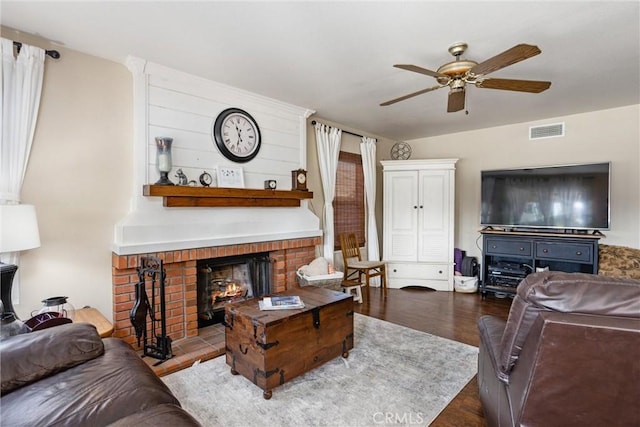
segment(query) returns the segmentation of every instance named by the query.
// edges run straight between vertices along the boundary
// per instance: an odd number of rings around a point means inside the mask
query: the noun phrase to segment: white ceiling
[[[403,140],[541,119],[640,103],[640,5],[639,1],[608,2],[554,2],[366,1],[332,2],[309,1],[289,2],[170,2],[164,1],[116,2],[1,1],[1,25],[49,39],[61,46],[120,62],[131,55],[316,111],[318,116],[364,132],[397,140]],[[395,63],[409,63],[433,70],[454,58],[446,51],[451,43],[464,40],[470,46],[464,57],[480,62],[520,43],[536,44],[543,51],[540,55],[495,72],[493,77],[552,81],[552,87],[540,95],[469,87],[467,91],[467,112],[446,113],[447,89],[441,89],[383,108],[379,103],[437,84],[432,77],[392,68]]]

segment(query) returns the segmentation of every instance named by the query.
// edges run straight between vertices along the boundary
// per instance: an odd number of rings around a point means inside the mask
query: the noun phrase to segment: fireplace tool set
[[[156,257],[144,257],[140,259],[140,265],[137,269],[139,281],[136,285],[136,299],[130,313],[130,319],[135,331],[139,347],[142,337],[144,356],[149,356],[160,360],[157,365],[172,357],[171,338],[167,335],[166,318],[166,307],[165,284],[166,272],[163,267],[162,260]],[[151,290],[151,298],[149,299],[147,292],[147,283]]]

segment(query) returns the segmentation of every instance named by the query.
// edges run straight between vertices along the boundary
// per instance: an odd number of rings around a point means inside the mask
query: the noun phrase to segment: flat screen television
[[[481,225],[488,227],[581,230],[607,230],[610,225],[609,205],[610,195],[610,162],[600,163],[481,171]]]

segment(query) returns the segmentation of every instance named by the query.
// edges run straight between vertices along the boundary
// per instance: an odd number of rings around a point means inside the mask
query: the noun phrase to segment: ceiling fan
[[[544,81],[520,80],[485,77],[490,73],[540,54],[541,50],[536,46],[524,44],[517,45],[487,60],[480,63],[471,60],[461,59],[461,55],[465,52],[468,47],[467,43],[460,42],[452,45],[448,50],[456,59],[443,65],[434,71],[410,64],[396,64],[394,67],[427,75],[436,78],[438,85],[415,92],[384,102],[379,106],[387,106],[409,98],[448,86],[449,90],[447,112],[455,112],[464,109],[465,101],[465,90],[467,84],[473,84],[477,87],[483,88],[516,91],[534,93],[539,93],[549,88],[552,82]]]

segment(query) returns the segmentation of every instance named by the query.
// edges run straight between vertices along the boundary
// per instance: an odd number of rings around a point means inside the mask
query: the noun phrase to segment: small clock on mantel
[[[292,171],[292,190],[301,191],[308,191],[307,186],[307,171],[303,169],[300,169]]]

